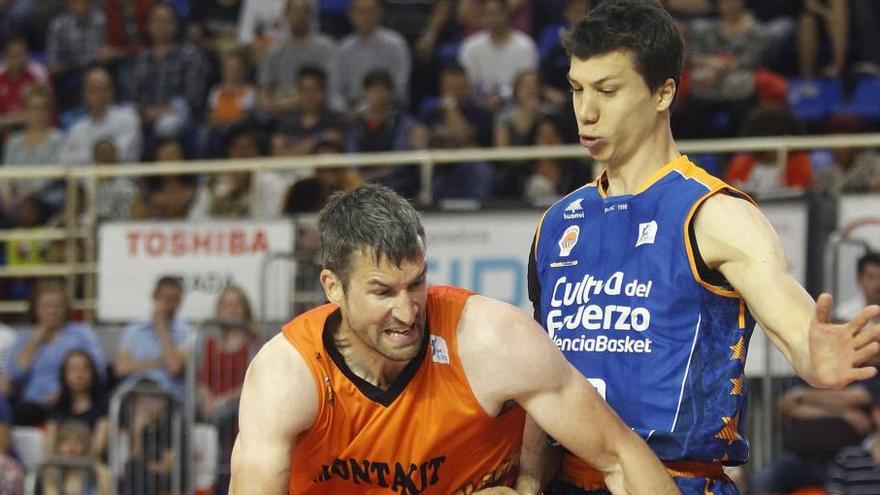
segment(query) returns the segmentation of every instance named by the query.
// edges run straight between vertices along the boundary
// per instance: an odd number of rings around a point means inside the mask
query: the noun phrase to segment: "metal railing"
[[[66,189],[64,211],[60,226],[35,229],[0,230],[0,240],[21,239],[37,239],[64,242],[65,262],[32,266],[0,267],[0,278],[27,278],[60,277],[65,280],[74,309],[93,310],[96,306],[95,276],[97,271],[96,234],[97,219],[95,194],[99,180],[116,177],[133,177],[193,174],[214,174],[228,172],[248,172],[252,174],[251,205],[261,204],[260,176],[268,172],[310,168],[386,165],[412,165],[420,167],[421,185],[418,201],[423,205],[431,204],[434,166],[478,161],[501,162],[521,161],[542,158],[589,158],[583,148],[577,145],[496,148],[479,148],[452,150],[424,150],[401,152],[325,155],[238,160],[198,161],[127,164],[115,166],[90,166],[0,167],[0,181],[32,179],[59,179],[64,181]],[[756,151],[774,151],[778,162],[783,165],[789,152],[797,150],[880,147],[880,134],[731,139],[679,142],[679,149],[685,153],[718,153]],[[0,301],[0,313],[21,313],[28,309],[23,301]],[[76,192],[79,184],[84,185],[84,203],[81,216]],[[76,279],[83,276],[83,298],[75,298]],[[83,242],[82,259],[77,259],[77,241]]]

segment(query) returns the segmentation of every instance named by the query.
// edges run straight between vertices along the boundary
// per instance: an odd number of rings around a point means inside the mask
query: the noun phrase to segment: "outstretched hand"
[[[870,359],[880,354],[880,324],[870,324],[871,320],[880,315],[880,307],[873,305],[866,307],[851,322],[840,324],[829,323],[832,310],[832,298],[830,294],[822,293],[817,300],[814,315],[809,332],[809,350],[815,376],[815,386],[834,389],[840,389],[856,381],[869,379],[877,374],[877,368],[865,365]]]

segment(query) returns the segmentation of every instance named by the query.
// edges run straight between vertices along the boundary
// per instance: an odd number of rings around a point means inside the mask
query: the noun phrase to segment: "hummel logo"
[[[652,220],[651,222],[639,224],[639,235],[635,247],[645,244],[654,244],[658,228],[658,224]]]
[[[582,205],[583,197],[575,200],[568,204],[564,211],[563,215],[564,219],[568,220],[575,219],[584,218],[584,214]]]

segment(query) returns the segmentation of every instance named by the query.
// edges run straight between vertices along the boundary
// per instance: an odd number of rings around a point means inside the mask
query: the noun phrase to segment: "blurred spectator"
[[[346,139],[346,150],[351,153],[386,151],[400,151],[410,149],[412,133],[417,123],[408,115],[396,109],[393,100],[393,81],[388,73],[380,70],[368,73],[363,82],[364,99],[366,106],[355,118],[349,127]],[[364,178],[370,181],[380,183],[393,189],[405,197],[412,198],[418,190],[419,178],[417,168],[408,166],[368,167],[360,169]]]
[[[52,20],[47,36],[46,56],[49,70],[55,80],[61,108],[66,109],[75,105],[80,93],[80,87],[82,72],[93,63],[106,63],[120,54],[106,44],[107,36],[106,18],[101,10],[92,4],[92,0],[67,0],[67,9]]]
[[[199,186],[194,204],[189,213],[189,219],[216,218],[245,218],[251,216],[251,172],[228,172],[213,174]],[[254,129],[242,128],[230,133],[225,157],[232,159],[241,159],[254,158],[261,155],[260,139]]]
[[[246,80],[249,70],[247,56],[241,50],[232,50],[222,55],[222,81],[211,89],[208,99],[208,119],[210,127],[220,130],[224,130],[248,118],[256,106],[256,92],[254,86]]]
[[[798,34],[798,49],[801,76],[805,78],[812,78],[817,76],[817,61],[820,49],[819,25],[823,26],[831,47],[830,63],[822,71],[823,76],[835,77],[841,74],[845,67],[849,41],[849,23],[848,0],[804,0],[804,10],[801,15]]]
[[[52,125],[52,114],[53,108],[51,95],[47,87],[40,85],[30,86],[24,97],[25,112],[24,130],[11,135],[5,144],[3,151],[3,165],[28,165],[33,166],[57,164],[64,141],[64,135]],[[49,188],[54,181],[47,179],[31,179],[10,181],[0,186],[0,188],[9,188],[6,207],[13,211],[17,205],[25,196],[46,194],[42,201],[56,203],[52,206],[58,206],[63,199],[63,193],[60,197]]]
[[[710,137],[729,130],[719,129],[713,120],[720,113],[725,114],[730,121],[727,129],[737,129],[741,124],[746,111],[753,106],[753,99],[763,90],[767,94],[766,99],[774,97],[775,83],[785,84],[784,80],[765,71],[760,72],[760,83],[764,89],[759,89],[758,69],[762,64],[771,40],[767,29],[756,21],[743,0],[718,0],[719,17],[715,19],[697,19],[689,25],[687,40],[687,61],[690,84],[690,93],[683,101],[681,133],[689,137]]]
[[[13,456],[12,447],[12,408],[10,407],[5,394],[0,394],[0,493],[14,495],[21,495],[24,491],[24,471],[18,464]]]
[[[690,18],[710,15],[713,11],[713,2],[716,0],[663,0],[663,4],[671,14],[677,18]]]
[[[11,439],[11,426],[13,422],[13,416],[11,408],[5,394],[0,394],[0,493],[4,494],[17,495],[24,493],[24,474],[23,470],[16,461],[13,456],[13,451]]]
[[[405,105],[409,103],[409,85],[411,69],[411,60],[408,46],[402,35],[381,26],[383,12],[380,0],[352,0],[349,12],[349,17],[355,32],[341,40],[335,63],[335,68],[332,72],[336,77],[330,80],[336,89],[332,93],[342,98],[345,104],[353,106],[361,99],[364,79],[368,73],[383,70],[393,77],[393,94],[399,102]]]
[[[95,212],[98,222],[131,219],[133,206],[138,194],[138,189],[132,177],[114,177],[104,178],[98,181],[95,196]],[[95,164],[99,166],[114,166],[118,164],[118,159],[115,145],[112,140],[101,140],[96,143],[93,152]]]
[[[248,365],[258,346],[257,337],[250,303],[245,293],[240,287],[232,285],[226,287],[221,293],[218,299],[215,312],[219,334],[210,336],[205,343],[198,375],[198,400],[201,417],[216,427],[220,435],[221,449],[225,456],[230,453],[237,429],[238,404],[242,386]]]
[[[190,41],[208,51],[221,52],[238,44],[238,23],[242,5],[240,0],[190,0],[191,9],[187,29],[187,37]]]
[[[809,154],[799,151],[789,153],[784,164],[779,163],[776,151],[752,153],[740,153],[733,157],[724,176],[726,182],[748,192],[759,195],[791,189],[802,190],[809,188],[813,182],[811,163]],[[768,108],[753,110],[744,126],[742,135],[746,137],[763,137],[803,134],[802,125],[788,110]]]
[[[497,108],[501,101],[512,96],[514,82],[517,75],[524,71],[538,69],[538,54],[536,45],[528,35],[512,28],[509,18],[510,12],[507,0],[484,0],[482,4],[482,16],[484,29],[464,40],[459,49],[458,59],[467,72],[474,94],[491,109]]]
[[[313,6],[313,0],[289,0],[286,13],[291,35],[276,42],[262,62],[259,76],[260,88],[260,108],[263,113],[273,119],[296,110],[301,96],[297,91],[291,91],[298,82],[300,71],[305,67],[320,67],[326,75],[333,68],[336,52],[336,43],[324,34],[312,32],[310,24]]]
[[[3,66],[0,70],[0,126],[15,126],[23,124],[27,119],[24,107],[24,97],[28,88],[37,84],[43,84],[47,82],[46,69],[41,64],[29,60],[27,43],[24,38],[12,37],[5,43],[3,57]]]
[[[880,75],[880,54],[877,49],[880,45],[880,4],[872,0],[850,0],[850,7],[852,11],[852,27],[853,35],[851,39],[854,46],[854,60],[853,71],[865,74]]]
[[[876,468],[880,460],[880,445],[877,441],[878,428],[880,428],[880,395],[874,391],[871,401],[870,416],[872,434],[866,438],[860,445],[847,447],[841,450],[829,468],[825,488],[827,495],[854,495],[874,493],[880,493],[880,471]]]
[[[6,243],[6,266],[30,266],[42,264],[47,260],[50,243],[44,240],[21,236],[23,237],[9,239]],[[50,216],[49,208],[34,193],[20,199],[11,214],[12,224],[21,229],[37,228],[46,225]]]
[[[426,20],[419,35],[414,41],[412,47],[413,62],[414,66],[411,75],[410,93],[412,108],[420,108],[424,99],[435,95],[439,92],[436,74],[446,65],[455,60],[457,51],[461,38],[458,25],[455,21],[455,2],[451,0],[442,0],[433,3],[430,15]]]
[[[329,197],[335,192],[352,190],[361,185],[362,181],[357,171],[348,167],[317,167],[313,175],[299,180],[289,187],[284,198],[284,206],[282,212],[286,215],[317,212],[323,207]],[[314,154],[342,154],[344,150],[337,141],[324,141],[316,144],[314,150]]]
[[[457,8],[457,17],[458,21],[462,26],[466,35],[471,35],[480,30],[486,28],[484,21],[481,17],[481,9],[484,0],[459,0]],[[540,3],[529,0],[504,0],[506,4],[510,26],[531,36],[532,24],[533,3]]]
[[[179,219],[186,218],[191,207],[195,196],[197,177],[185,174],[172,174],[149,177],[134,204],[132,210],[132,217],[136,219]],[[182,162],[187,159],[180,141],[169,139],[158,142],[154,158],[154,162]]]
[[[541,81],[538,72],[534,70],[528,70],[518,73],[514,81],[513,90],[511,102],[500,110],[496,116],[494,127],[494,143],[496,147],[519,146],[530,145],[530,135],[536,122],[541,116],[554,113],[556,109],[551,105],[545,102],[543,98]]]
[[[95,162],[93,153],[97,142],[109,138],[114,142],[118,157],[122,162],[129,163],[140,161],[142,144],[141,121],[135,109],[129,105],[114,105],[115,91],[112,78],[106,70],[101,68],[92,68],[85,74],[83,85],[83,95],[87,113],[73,124],[68,133],[68,137],[59,157],[61,162],[68,164],[83,164]]]
[[[847,147],[838,147],[828,151],[831,158],[831,164],[820,173],[817,182],[818,188],[834,196],[847,192],[861,193],[866,192],[880,192],[880,154],[874,149],[862,149]],[[845,115],[836,115],[826,121],[824,128],[825,133],[833,134],[868,133],[872,131],[871,125],[859,118]]]
[[[569,29],[591,9],[592,4],[591,0],[565,0],[562,23],[554,23],[544,28],[538,40],[538,45],[540,64],[540,70],[544,80],[552,87],[565,93],[570,87],[567,77],[569,68],[570,58],[561,43],[561,34],[564,29]]]
[[[866,305],[880,305],[880,253],[874,252],[868,252],[859,258],[856,265],[857,271],[856,284],[859,292],[853,298],[838,303],[835,313],[835,319],[842,321],[850,321],[856,317]],[[880,318],[876,318],[875,323],[880,323]]]
[[[0,321],[0,397],[6,398],[10,396],[11,388],[11,383],[5,365],[8,359],[8,355],[12,348],[17,337],[17,332],[11,327]],[[3,404],[0,404],[0,425],[3,421],[2,408]],[[0,447],[2,447],[2,431],[0,431]],[[11,422],[11,414],[8,422]]]
[[[183,374],[186,363],[185,341],[192,328],[176,316],[183,297],[183,287],[179,279],[165,275],[157,281],[153,294],[153,312],[149,320],[131,324],[124,330],[118,346],[114,368],[116,376],[123,380],[122,384],[143,381],[153,382],[166,392],[171,393],[182,403],[185,383]]]
[[[108,414],[108,399],[95,362],[88,353],[80,349],[74,349],[67,354],[61,367],[59,380],[62,385],[59,398],[49,411],[46,425],[45,450],[50,455],[60,449],[62,439],[59,430],[64,428],[66,424],[73,422],[83,424],[91,434],[85,445],[84,450],[96,458],[102,458],[107,448],[109,431]]]
[[[798,73],[796,50],[796,44],[799,20],[804,10],[804,2],[787,0],[747,0],[748,8],[759,22],[765,26],[770,40],[765,57],[767,68],[788,75],[792,75]]]
[[[112,476],[108,467],[99,461],[90,447],[90,432],[88,426],[82,423],[74,421],[63,424],[58,431],[58,438],[50,455],[49,460],[60,462],[75,463],[75,467],[46,466],[41,470],[40,489],[41,495],[110,495],[111,491]]]
[[[177,13],[168,4],[156,4],[151,11],[149,23],[150,43],[134,60],[128,83],[128,97],[138,106],[144,125],[156,136],[163,138],[181,135],[187,128],[192,118],[198,115],[203,106],[207,73],[207,65],[201,50],[189,43],[177,41],[178,23]]]
[[[427,148],[449,149],[490,146],[491,141],[492,115],[484,108],[476,104],[469,95],[469,84],[466,73],[460,65],[450,64],[443,69],[440,75],[440,96],[423,109],[422,121],[428,130]],[[455,198],[486,199],[492,191],[494,166],[486,162],[473,162],[457,164],[446,164],[434,170],[434,199]]]
[[[298,72],[296,85],[297,103],[294,111],[281,117],[272,140],[272,154],[276,156],[294,156],[310,154],[314,152],[316,144],[323,141],[334,141],[340,143],[344,140],[345,123],[342,116],[331,110],[328,105],[327,84],[327,74],[318,67],[305,66]]]
[[[254,50],[258,55],[262,53],[274,42],[283,38],[288,34],[284,16],[287,0],[242,0],[241,10],[238,27],[238,39],[241,43],[253,45]]]
[[[756,495],[764,495],[784,493],[795,493],[801,489],[822,486],[825,474],[836,453],[844,446],[857,444],[872,428],[871,418],[866,412],[871,403],[871,397],[865,381],[840,390],[815,389],[802,383],[784,393],[781,402],[783,421],[783,453],[756,473],[750,485],[750,492]]]
[[[135,495],[164,495],[172,493],[172,477],[175,466],[175,461],[180,462],[184,455],[182,452],[175,452],[175,447],[182,450],[182,444],[175,445],[173,431],[171,411],[174,406],[166,396],[151,394],[139,394],[134,396],[132,408],[133,416],[128,429],[130,437],[130,456],[125,465],[125,470],[120,482],[120,493]]]
[[[96,364],[100,374],[106,365],[98,340],[90,327],[82,323],[69,321],[70,304],[67,295],[60,286],[46,284],[36,287],[32,297],[33,330],[22,332],[9,354],[6,364],[7,372],[12,380],[15,391],[14,395],[15,423],[23,425],[38,425],[44,421],[47,408],[56,401],[61,390],[60,376],[64,359],[71,350],[84,349]]]
[[[548,205],[577,188],[585,184],[590,178],[590,168],[581,160],[542,158],[535,161],[524,184],[524,197],[533,204]],[[538,120],[531,134],[531,144],[538,146],[556,146],[565,144],[563,129],[558,119],[550,115],[546,115]]]
[[[122,55],[132,55],[143,47],[148,37],[148,20],[150,11],[158,0],[103,0],[103,10],[107,23],[107,45]]]

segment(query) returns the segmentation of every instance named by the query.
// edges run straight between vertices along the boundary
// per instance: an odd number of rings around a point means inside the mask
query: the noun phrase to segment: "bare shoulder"
[[[466,303],[459,324],[457,338],[459,356],[472,389],[480,402],[490,414],[507,400],[515,400],[532,391],[541,384],[549,386],[554,378],[555,368],[564,364],[564,360],[541,327],[527,313],[507,303],[481,296],[472,296]]]
[[[288,433],[297,434],[310,426],[317,414],[318,398],[316,386],[308,367],[302,356],[286,339],[283,334],[278,334],[267,342],[255,356],[247,371],[242,391],[241,406],[244,421],[249,417],[259,418],[265,415],[271,415],[277,422],[282,417],[287,418],[284,425],[280,425],[282,430],[292,429]],[[290,411],[279,415],[277,411]]]
[[[746,257],[762,256],[766,254],[775,255],[777,237],[774,230],[758,207],[747,200],[726,194],[714,194],[701,205],[694,218],[694,231],[701,255],[709,267],[716,267],[726,262]]]

